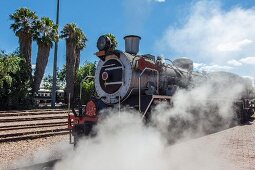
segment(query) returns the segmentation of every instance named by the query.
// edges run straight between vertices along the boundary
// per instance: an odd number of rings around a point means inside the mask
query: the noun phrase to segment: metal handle
[[[82,80],[80,83],[80,99],[81,101],[82,89],[82,85],[83,81],[84,81],[88,79],[93,78],[94,80],[94,76],[87,76],[83,79]]]

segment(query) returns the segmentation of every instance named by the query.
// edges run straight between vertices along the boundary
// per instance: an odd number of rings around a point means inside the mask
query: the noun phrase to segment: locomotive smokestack
[[[125,51],[128,53],[133,54],[137,54],[139,51],[139,44],[141,37],[134,35],[129,35],[124,37],[125,43]]]

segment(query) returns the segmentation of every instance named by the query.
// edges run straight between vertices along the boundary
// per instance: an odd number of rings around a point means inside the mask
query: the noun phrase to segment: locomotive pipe
[[[141,37],[140,37],[136,35],[129,35],[124,37],[125,43],[125,50],[127,53],[134,54],[136,55],[139,51],[139,44]]]
[[[150,68],[148,68],[146,67],[141,73],[139,76],[139,85],[138,83],[139,89],[139,110],[141,113],[141,77],[146,70],[148,70],[153,71],[157,73],[157,94],[159,91],[159,74],[158,70]]]

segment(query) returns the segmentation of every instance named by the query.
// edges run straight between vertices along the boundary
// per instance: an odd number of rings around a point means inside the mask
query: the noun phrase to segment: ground
[[[255,170],[255,123],[251,123],[243,126],[238,126],[216,133],[199,138],[188,141],[190,143],[194,143],[198,146],[203,146],[204,151],[203,153],[207,152],[207,150],[213,150],[222,158],[222,162],[227,162],[233,166],[233,169],[244,170]],[[1,153],[0,155],[1,169],[8,169],[11,167],[16,167],[22,165],[26,165],[27,163],[44,161],[48,159],[52,159],[60,157],[66,152],[71,149],[71,145],[69,145],[69,141],[68,135],[61,135],[59,136],[49,137],[42,139],[29,140],[20,142],[1,143],[0,146]]]
[[[18,167],[22,167],[28,165],[32,163],[40,163],[49,160],[55,159],[60,157],[64,154],[67,149],[70,149],[69,140],[68,135],[60,135],[58,136],[54,136],[45,138],[30,140],[28,140],[16,142],[0,143],[0,151],[1,149],[0,160],[1,164],[0,165],[0,169],[6,170]]]

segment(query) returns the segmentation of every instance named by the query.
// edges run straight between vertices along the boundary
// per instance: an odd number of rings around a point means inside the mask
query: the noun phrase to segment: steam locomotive
[[[70,130],[70,135],[74,135],[74,143],[76,143],[78,138],[85,135],[90,135],[94,126],[103,115],[100,111],[109,107],[121,109],[123,106],[136,109],[139,111],[144,119],[149,119],[152,106],[161,101],[165,101],[170,102],[172,97],[178,88],[187,88],[193,85],[194,82],[203,82],[207,77],[202,73],[193,71],[193,61],[187,58],[179,58],[173,61],[169,60],[170,64],[166,64],[163,58],[154,56],[150,54],[138,55],[139,45],[141,37],[134,35],[129,35],[124,37],[125,43],[125,51],[116,50],[112,50],[113,45],[110,38],[104,35],[99,37],[97,44],[98,52],[96,52],[96,56],[100,59],[97,66],[94,78],[97,97],[92,97],[90,101],[86,104],[85,108],[80,108],[78,113],[75,112],[68,117],[68,127]],[[255,107],[251,100],[243,103],[244,107],[251,110]]]

